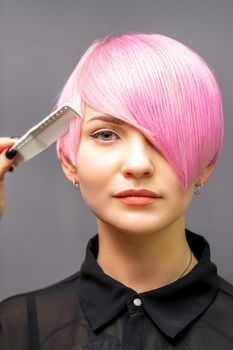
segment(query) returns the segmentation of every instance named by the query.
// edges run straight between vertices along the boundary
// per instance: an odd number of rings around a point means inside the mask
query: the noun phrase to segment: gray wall
[[[233,175],[232,154],[233,140],[232,136],[233,126],[232,110],[233,70],[232,66],[233,48],[232,36],[233,32],[233,0],[227,0],[111,0],[40,0],[1,0],[0,9],[0,124],[1,136],[9,136],[20,135],[49,112],[54,105],[58,94],[69,75],[84,52],[94,39],[119,31],[143,31],[165,34],[183,42],[198,52],[209,64],[215,72],[219,80],[223,95],[225,112],[225,139],[222,153],[211,179],[201,196],[195,196],[187,213],[187,227],[205,236],[210,242],[212,260],[217,264],[219,273],[233,283],[233,268],[232,247],[233,243],[232,222]],[[76,272],[84,259],[86,243],[97,231],[94,217],[82,199],[80,194],[64,177],[55,153],[55,145],[6,176],[6,212],[0,223],[0,299],[15,294],[43,287],[56,282]]]

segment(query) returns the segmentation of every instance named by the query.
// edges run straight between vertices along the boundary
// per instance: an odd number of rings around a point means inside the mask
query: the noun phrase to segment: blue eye
[[[101,139],[100,140],[105,142],[105,141],[109,142],[107,141],[112,141],[112,138],[108,136],[114,135],[118,137],[118,135],[112,131],[107,129],[105,130],[103,130],[95,133],[91,135],[90,136],[96,139],[99,139],[99,136],[101,136]]]

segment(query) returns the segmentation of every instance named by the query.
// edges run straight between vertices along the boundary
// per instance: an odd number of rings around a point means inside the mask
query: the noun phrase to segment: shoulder
[[[233,300],[233,285],[228,281],[222,277],[220,276],[218,276],[219,290],[221,292],[224,294],[228,295],[230,298],[231,299]]]
[[[228,281],[222,277],[218,275],[218,292],[215,299],[214,303],[216,308],[219,312],[219,314],[222,314],[229,315],[227,316],[233,327],[233,285]]]
[[[213,329],[217,330],[233,344],[232,333],[233,335],[233,285],[225,279],[219,275],[217,280],[218,284],[218,289],[215,297],[213,301],[209,306],[207,312],[203,314],[202,320],[206,324]]]
[[[49,307],[55,311],[61,301],[61,299],[64,300],[64,309],[70,300],[72,301],[72,295],[77,295],[77,286],[79,282],[80,274],[80,270],[78,272],[60,281],[45,287],[35,290],[11,296],[5,299],[0,302],[0,349],[15,349],[15,348],[12,342],[20,344],[21,347],[15,347],[18,349],[27,349],[29,345],[26,345],[29,329],[34,319],[36,314],[42,310],[45,310],[49,312]]]
[[[216,284],[218,290],[214,289],[212,296],[213,298],[211,302],[197,320],[196,324],[194,324],[193,331],[193,337],[199,341],[201,348],[212,349],[233,349],[233,285],[221,276],[217,275]]]
[[[80,271],[79,271],[74,274],[64,279],[50,285],[34,290],[14,295],[9,297],[5,299],[0,302],[0,311],[8,305],[15,304],[18,300],[19,304],[21,300],[25,300],[28,298],[27,297],[52,295],[58,292],[63,290],[65,288],[72,287],[73,283],[78,282],[80,277]]]

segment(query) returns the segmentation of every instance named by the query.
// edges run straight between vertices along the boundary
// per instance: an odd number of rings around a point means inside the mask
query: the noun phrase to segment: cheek
[[[111,173],[116,169],[119,158],[119,152],[113,151],[108,150],[107,147],[98,147],[92,145],[94,144],[87,142],[83,142],[79,149],[77,157],[77,173],[81,182],[81,177],[84,183],[86,179],[94,179],[97,181]],[[95,175],[97,174],[102,174],[100,178]]]
[[[178,183],[176,187],[175,187],[173,192],[169,197],[168,203],[167,203],[171,210],[174,211],[174,215],[177,216],[181,215],[182,214],[186,211],[189,206],[192,199],[192,189],[190,188],[184,192],[181,188],[179,184]]]
[[[103,151],[97,152],[96,148],[94,149],[90,145],[86,143],[83,147],[80,147],[77,158],[77,171],[78,179],[80,183],[81,191],[83,195],[88,201],[93,201],[97,196],[100,200],[101,194],[104,194],[102,190],[107,187],[108,183],[111,181],[114,170],[116,166],[116,161],[110,152]]]
[[[193,186],[184,191],[181,186],[180,180],[179,179],[176,174],[167,162],[162,163],[161,161],[160,168],[161,172],[159,173],[161,181],[161,186],[164,190],[164,196],[166,200],[165,202],[167,206],[174,210],[174,212],[178,214],[179,213],[185,210],[189,205],[192,199],[193,190]]]

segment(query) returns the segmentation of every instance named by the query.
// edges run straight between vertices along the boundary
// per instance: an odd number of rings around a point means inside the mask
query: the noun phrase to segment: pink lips
[[[144,205],[152,203],[155,199],[156,198],[160,198],[162,197],[152,191],[144,189],[138,190],[131,189],[123,191],[117,193],[114,197],[119,198],[123,203],[131,205]]]
[[[159,198],[160,196],[154,192],[149,190],[143,189],[139,190],[129,189],[130,190],[125,190],[117,193],[114,197],[126,197],[130,196],[145,197],[150,197]]]

